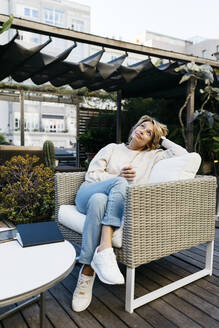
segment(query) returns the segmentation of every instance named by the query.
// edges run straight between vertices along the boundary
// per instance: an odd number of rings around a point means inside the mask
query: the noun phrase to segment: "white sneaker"
[[[113,248],[107,248],[99,252],[97,252],[98,247],[97,247],[94,254],[93,259],[91,263],[91,266],[97,274],[100,280],[105,283],[110,284],[124,284],[124,278],[119,269],[116,259],[116,257],[113,251]]]
[[[72,303],[72,309],[76,312],[80,312],[86,309],[90,304],[92,297],[92,291],[95,278],[95,271],[93,276],[88,276],[81,273],[83,269],[84,266],[82,266],[81,270],[80,270],[76,288],[73,294]]]

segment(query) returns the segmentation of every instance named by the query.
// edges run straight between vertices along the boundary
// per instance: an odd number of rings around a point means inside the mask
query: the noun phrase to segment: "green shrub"
[[[44,166],[44,164],[37,165],[39,157],[26,155],[25,157],[21,156],[14,156],[2,166],[0,166],[0,214],[5,214],[7,218],[16,224],[44,220],[50,220],[54,210],[54,172],[49,168]]]

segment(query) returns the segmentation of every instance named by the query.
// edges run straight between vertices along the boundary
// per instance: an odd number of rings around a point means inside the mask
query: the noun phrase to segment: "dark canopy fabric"
[[[77,63],[65,60],[71,52],[76,48],[77,44],[75,43],[66,50],[56,57],[45,54],[41,51],[51,42],[51,39],[40,45],[30,49],[25,48],[16,42],[17,33],[11,41],[4,45],[0,45],[0,81],[10,76],[17,82],[23,82],[30,78],[34,84],[39,85],[48,82],[57,87],[68,85],[75,89],[86,86],[90,90],[94,90],[103,89],[107,91],[114,91],[121,90],[123,98],[138,97],[176,97],[185,95],[186,91],[186,84],[178,85],[182,76],[181,72],[176,73],[175,68],[183,64],[178,62],[171,62],[156,67],[149,58],[129,66],[124,66],[123,63],[127,56],[127,53],[107,63],[100,62],[105,49],[103,49]],[[216,77],[214,85],[218,86],[219,84]]]

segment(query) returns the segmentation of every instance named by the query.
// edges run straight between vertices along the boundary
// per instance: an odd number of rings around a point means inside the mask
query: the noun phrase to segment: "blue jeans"
[[[90,264],[92,260],[96,247],[99,245],[101,234],[102,225],[117,227],[120,227],[124,208],[124,202],[126,191],[127,183],[126,179],[119,177],[95,183],[84,182],[78,190],[75,201],[78,211],[86,215],[86,218],[83,230],[81,251],[79,259],[79,262],[85,264]]]

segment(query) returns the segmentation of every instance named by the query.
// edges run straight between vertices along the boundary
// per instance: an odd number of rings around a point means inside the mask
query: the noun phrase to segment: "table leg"
[[[45,292],[42,292],[40,295],[40,328],[45,328]]]
[[[18,305],[17,305],[13,308],[7,311],[0,315],[0,320],[2,320],[13,314],[17,311],[25,307],[34,303],[39,300],[40,296],[38,295],[36,296],[35,296],[28,300]]]

